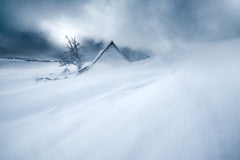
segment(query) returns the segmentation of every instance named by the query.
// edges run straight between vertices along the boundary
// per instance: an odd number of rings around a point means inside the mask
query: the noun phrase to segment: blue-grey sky
[[[120,0],[118,1],[112,0],[42,0],[0,0],[0,52],[12,52],[39,51],[44,52],[64,46],[65,40],[64,35],[75,36],[80,40],[87,38],[92,38],[98,41],[103,40],[107,41],[114,40],[118,45],[147,49],[157,52],[168,52],[177,42],[197,42],[216,41],[236,38],[240,37],[240,1],[236,0],[160,0]]]

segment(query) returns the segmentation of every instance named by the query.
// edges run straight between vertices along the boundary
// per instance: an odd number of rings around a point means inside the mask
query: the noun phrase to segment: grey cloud
[[[96,0],[70,0],[72,1],[54,0],[31,1],[29,0],[12,0],[4,1],[0,2],[1,7],[0,14],[1,25],[0,23],[1,38],[3,39],[11,35],[6,35],[6,33],[27,33],[29,32],[39,34],[48,42],[61,48],[64,42],[64,35],[67,34],[71,36],[76,35],[79,40],[83,40],[87,38],[109,41],[114,40],[118,45],[151,50],[154,52],[168,52],[178,41],[182,42],[197,41],[213,41],[236,38],[240,38],[240,21],[238,17],[240,16],[240,3],[235,0],[203,0],[199,1],[195,0],[161,0],[157,1],[153,0],[134,0],[130,1],[124,0],[117,1],[109,0],[104,0],[100,1]]]

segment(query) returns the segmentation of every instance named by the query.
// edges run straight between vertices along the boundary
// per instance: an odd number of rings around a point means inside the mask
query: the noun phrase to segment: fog
[[[239,49],[239,41],[234,40],[228,42],[192,45],[178,51],[185,56],[161,57],[156,57],[137,62],[121,67],[112,67],[101,64],[96,65],[89,71],[79,76],[73,76],[66,80],[34,82],[34,75],[39,74],[59,73],[64,69],[53,63],[33,63],[13,62],[1,59],[0,71],[1,75],[0,111],[0,159],[12,160],[19,159],[84,159],[88,160],[99,159],[163,159],[167,160],[182,159],[210,160],[214,159],[223,160],[227,159],[238,160],[239,156],[240,139],[239,134],[240,130],[239,123],[240,111],[239,106],[240,84],[239,63],[240,57],[238,53]]]
[[[92,54],[88,59],[93,59],[97,53],[101,49],[112,40],[125,51],[137,54],[151,53],[151,57],[140,61],[135,61],[122,66],[104,64],[99,60],[90,70],[79,75],[74,74],[66,75],[62,73],[65,68],[54,62],[27,62],[0,58],[0,159],[9,160],[23,159],[28,160],[37,159],[41,160],[50,159],[65,160],[70,159],[99,160],[125,159],[134,160],[155,160],[159,159],[170,160],[188,159],[201,160],[239,160],[240,136],[240,83],[240,44],[240,2],[236,0],[150,0],[146,1],[142,0],[88,0],[44,0],[40,1],[26,0],[0,0],[0,56],[35,57],[57,57],[65,51],[65,35],[75,36],[80,43],[89,47]],[[51,80],[35,81],[40,76],[55,76],[60,80]],[[73,74],[76,69],[73,65],[68,67]]]

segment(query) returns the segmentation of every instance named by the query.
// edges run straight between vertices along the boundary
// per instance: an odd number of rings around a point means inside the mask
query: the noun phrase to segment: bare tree
[[[66,52],[65,51],[66,55],[60,60],[60,63],[62,66],[72,64],[77,66],[79,71],[80,71],[82,67],[84,62],[84,58],[86,55],[88,51],[86,47],[82,46],[76,41],[75,37],[71,38],[70,39],[67,35],[66,37],[67,41],[67,47],[65,47],[69,50]]]

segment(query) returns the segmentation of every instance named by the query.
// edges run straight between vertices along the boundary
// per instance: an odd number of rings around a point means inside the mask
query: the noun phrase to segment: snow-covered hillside
[[[240,48],[237,41],[229,43],[190,47],[184,50],[175,51],[168,57],[156,57],[129,64],[120,68],[103,65],[94,66],[87,72],[78,76],[73,76],[68,79],[53,81],[34,81],[34,77],[41,74],[60,73],[63,69],[56,63],[19,62],[6,60],[0,59],[0,160],[44,160],[48,159],[55,160],[155,160],[161,159],[166,160],[215,160],[226,159],[237,160],[240,156],[239,152],[240,144],[240,69],[240,56],[237,52]]]

